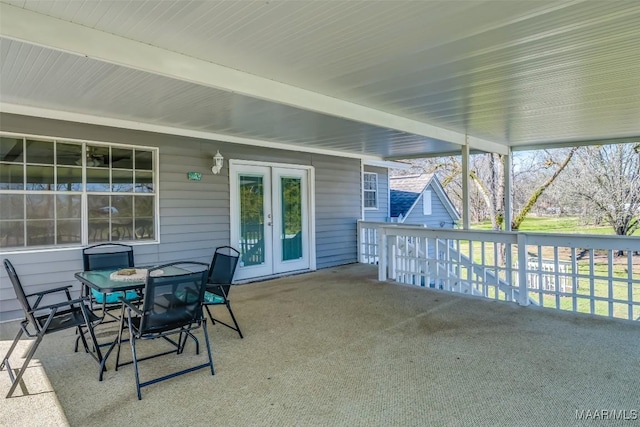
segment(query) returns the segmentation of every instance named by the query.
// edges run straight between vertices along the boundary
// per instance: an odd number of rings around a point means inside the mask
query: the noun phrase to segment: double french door
[[[312,268],[312,222],[310,200],[310,168],[302,166],[288,166],[232,161],[230,165],[231,209],[231,244],[240,250],[241,256],[235,278],[244,279],[260,277]]]

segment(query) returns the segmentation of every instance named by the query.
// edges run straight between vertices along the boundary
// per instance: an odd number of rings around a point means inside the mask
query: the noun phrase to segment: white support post
[[[523,306],[527,306],[530,304],[528,295],[527,274],[527,242],[526,235],[522,233],[518,233],[517,237],[518,255],[518,271],[519,293],[519,299],[518,303]]]
[[[469,139],[466,135],[465,141],[465,145],[462,146],[462,184],[463,224],[463,230],[470,230],[470,190],[469,192],[470,185],[469,166],[470,148],[468,143]]]
[[[512,186],[512,161],[511,148],[509,148],[509,153],[504,156],[504,226],[504,231],[512,231],[511,225],[512,223]]]

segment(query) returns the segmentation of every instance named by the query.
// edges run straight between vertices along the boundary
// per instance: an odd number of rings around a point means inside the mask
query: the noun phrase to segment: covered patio
[[[584,420],[637,420],[640,368],[638,361],[638,327],[634,322],[520,306],[514,303],[486,300],[377,280],[376,266],[353,264],[309,273],[234,287],[232,295],[234,310],[246,335],[243,340],[226,327],[210,327],[216,373],[214,377],[203,370],[146,388],[141,402],[136,399],[132,366],[127,366],[116,372],[110,369],[101,383],[97,381],[97,366],[86,354],[72,352],[74,333],[44,340],[26,378],[26,388],[13,399],[1,399],[0,425],[60,425],[83,426],[176,425],[265,426],[279,425],[412,426],[497,425],[526,426],[577,425]],[[143,363],[141,372],[159,371],[194,361],[192,344],[183,357],[168,356]],[[16,322],[0,324],[0,352],[4,352],[12,339]],[[8,388],[8,375],[0,375],[0,390]]]

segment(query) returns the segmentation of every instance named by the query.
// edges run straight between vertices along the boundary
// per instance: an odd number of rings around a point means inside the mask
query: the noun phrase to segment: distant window
[[[377,178],[377,174],[375,173],[365,172],[363,176],[363,191],[364,209],[377,209],[377,195],[378,191]]]
[[[423,193],[423,214],[426,215],[431,215],[432,213],[432,193],[429,189]]]
[[[66,141],[6,135],[0,137],[0,249],[24,249],[84,245],[97,242],[156,240],[155,225],[157,221],[156,197],[157,193],[155,182],[157,150],[143,147]]]

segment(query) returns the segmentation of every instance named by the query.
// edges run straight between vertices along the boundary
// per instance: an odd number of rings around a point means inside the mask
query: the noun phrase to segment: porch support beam
[[[462,200],[463,214],[462,212],[463,220],[463,230],[469,230],[470,228],[470,176],[469,171],[470,149],[469,144],[462,145]]]
[[[511,149],[509,149],[509,153],[504,156],[504,165],[503,163],[504,171],[504,231],[512,231],[511,227],[512,221],[512,162]]]
[[[161,48],[10,5],[1,4],[0,25],[0,36],[78,55],[97,60],[200,85],[332,116],[461,145],[471,143],[479,149],[493,148],[497,152],[503,152],[506,148],[501,144],[477,138],[467,139],[464,134],[343,100],[269,79]]]

